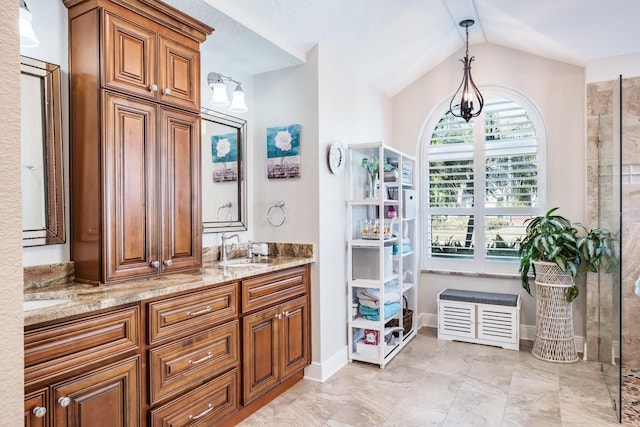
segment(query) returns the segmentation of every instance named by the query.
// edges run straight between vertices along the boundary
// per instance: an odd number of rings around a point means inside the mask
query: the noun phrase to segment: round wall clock
[[[346,151],[343,145],[339,142],[335,142],[330,145],[328,156],[328,163],[330,171],[334,174],[340,174],[344,168],[346,160]]]

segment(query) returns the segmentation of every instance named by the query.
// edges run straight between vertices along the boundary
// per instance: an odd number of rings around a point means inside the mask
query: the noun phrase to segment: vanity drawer
[[[225,320],[234,319],[238,315],[237,290],[237,282],[180,296],[168,298],[148,304],[149,327],[148,344],[153,345],[184,336]]]
[[[223,417],[236,411],[238,402],[238,369],[235,368],[191,392],[179,397],[168,404],[151,411],[150,427],[179,426],[209,426],[214,425]]]
[[[307,267],[301,266],[268,274],[242,281],[242,312],[244,313],[265,307],[280,303],[294,297],[306,294],[308,291]]]
[[[24,348],[25,368],[24,373],[26,387],[37,381],[46,380],[62,375],[66,375],[74,369],[101,361],[113,356],[122,354],[139,348],[139,306],[135,305],[113,310],[106,313],[97,314],[51,325],[40,327],[25,331],[24,338]]]
[[[235,320],[211,330],[165,345],[149,350],[149,382],[150,404],[154,405],[163,399],[176,394],[185,389],[239,363],[239,321]]]

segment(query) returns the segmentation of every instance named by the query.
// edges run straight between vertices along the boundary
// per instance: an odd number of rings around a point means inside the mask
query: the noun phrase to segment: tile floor
[[[574,364],[556,364],[538,360],[530,354],[530,342],[524,341],[519,352],[480,345],[437,340],[435,329],[422,328],[409,345],[382,370],[376,365],[353,362],[349,364],[324,383],[303,380],[242,422],[239,426],[325,426],[329,427],[370,426],[590,426],[617,425],[609,395],[597,363],[580,361]]]

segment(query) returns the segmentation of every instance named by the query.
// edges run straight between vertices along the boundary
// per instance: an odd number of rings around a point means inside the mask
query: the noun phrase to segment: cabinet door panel
[[[47,427],[50,425],[49,420],[49,416],[47,404],[48,398],[48,392],[46,388],[31,393],[25,397],[24,408],[24,427]],[[37,408],[44,408],[47,412],[42,416],[38,417],[34,412]]]
[[[139,382],[140,378],[139,355],[127,360],[90,373],[82,377],[52,387],[55,408],[54,413],[56,427],[70,426],[77,427],[83,426],[100,427],[127,427],[140,425]],[[65,408],[58,403],[63,398],[70,398],[70,403]]]
[[[178,43],[170,39],[160,36],[159,43],[160,50],[159,55],[159,77],[160,85],[159,94],[161,102],[198,112],[200,109],[200,94],[198,90],[200,77],[200,65],[199,52]]]
[[[200,174],[200,136],[198,116],[168,109],[162,109],[162,127],[161,134],[163,151],[161,168],[162,180],[163,243],[162,264],[163,271],[172,271],[197,267],[201,265],[201,241]]]
[[[157,257],[155,252],[157,236],[155,181],[156,171],[156,109],[153,105],[105,92],[104,100],[105,122],[104,175],[105,191],[104,198],[106,235],[104,252],[106,256],[104,261],[107,280],[117,279],[156,274],[158,270],[150,265]]]
[[[156,34],[144,27],[109,13],[104,12],[104,34],[103,43],[104,55],[103,86],[154,100],[157,96],[157,91],[151,90],[152,85],[157,85],[156,70]]]
[[[308,365],[310,356],[309,351],[309,321],[308,302],[306,297],[302,297],[281,306],[282,321],[282,332],[281,351],[282,355],[280,371],[281,381]]]
[[[279,376],[278,369],[280,364],[278,332],[278,321],[277,316],[279,312],[278,308],[271,308],[243,318],[243,341],[244,345],[243,356],[243,403],[246,404],[268,390],[279,382]]]

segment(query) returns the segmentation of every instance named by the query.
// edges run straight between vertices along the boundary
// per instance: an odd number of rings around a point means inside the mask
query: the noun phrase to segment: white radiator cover
[[[520,307],[520,298],[515,307],[488,304],[443,300],[438,295],[438,339],[455,340],[497,346],[507,349],[519,351]]]

